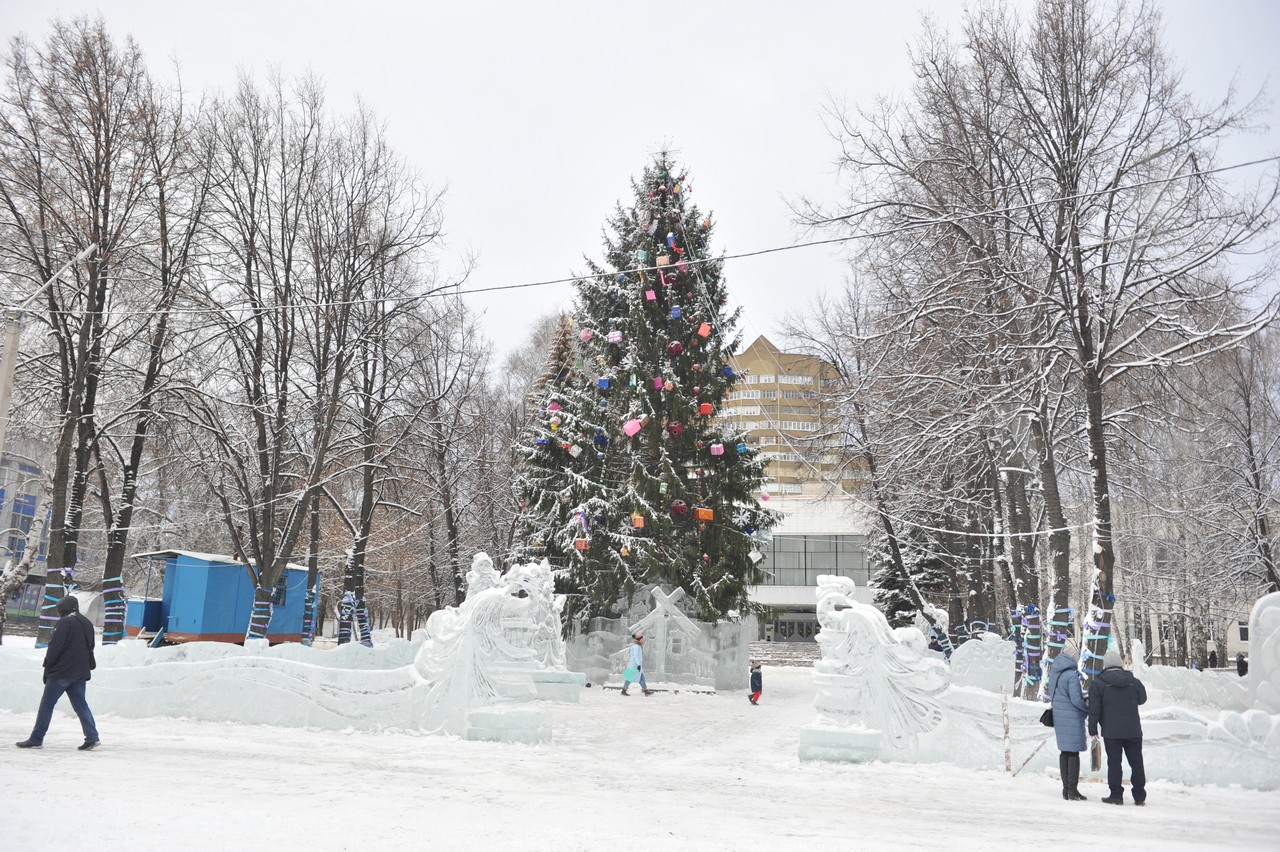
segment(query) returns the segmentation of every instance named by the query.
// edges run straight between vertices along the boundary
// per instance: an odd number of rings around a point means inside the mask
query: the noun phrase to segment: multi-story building
[[[772,498],[768,506],[783,515],[762,552],[766,582],[751,589],[752,600],[770,607],[773,615],[758,627],[758,637],[781,641],[812,641],[817,631],[815,611],[817,575],[834,574],[852,577],[858,585],[857,599],[870,603],[872,596],[866,550],[870,516],[857,490],[865,482],[859,466],[847,463],[840,453],[839,430],[832,429],[832,418],[824,403],[824,393],[835,380],[834,367],[815,357],[782,351],[763,335],[731,360],[732,368],[742,376],[723,407],[721,416],[748,435],[748,443],[766,458],[766,493]]]
[[[0,564],[22,558],[29,544],[28,537],[34,524],[42,471],[34,460],[42,451],[36,443],[10,438],[0,459]],[[47,526],[44,537],[36,544],[38,551],[30,575],[14,589],[3,603],[10,616],[35,618],[38,614],[39,602],[44,580],[43,554],[47,546]]]
[[[823,395],[835,381],[834,367],[820,359],[808,355],[784,352],[762,335],[746,349],[731,359],[731,366],[742,376],[723,407],[721,416],[748,434],[750,443],[765,456],[770,492],[780,495],[801,494],[814,483],[826,483],[852,490],[862,481],[859,467],[842,463],[839,431],[832,428],[833,421]]]

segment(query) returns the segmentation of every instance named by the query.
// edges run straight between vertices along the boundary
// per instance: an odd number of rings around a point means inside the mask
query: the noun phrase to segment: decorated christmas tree
[[[605,227],[603,262],[588,261],[589,273],[577,281],[574,326],[565,326],[553,344],[548,366],[534,393],[533,416],[522,442],[517,487],[522,504],[515,546],[517,559],[549,558],[574,614],[610,615],[640,588],[657,584],[683,588],[705,619],[748,610],[747,588],[761,580],[755,544],[776,518],[759,503],[765,466],[745,437],[715,416],[739,379],[727,361],[739,342],[735,329],[738,311],[727,311],[721,260],[709,252],[714,223],[691,203],[689,178],[664,151],[633,184],[634,198],[630,206],[619,205]]]

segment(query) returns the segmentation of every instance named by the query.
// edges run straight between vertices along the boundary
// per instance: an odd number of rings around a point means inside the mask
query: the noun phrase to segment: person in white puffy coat
[[[652,695],[652,690],[648,689],[647,682],[643,668],[643,634],[632,634],[632,643],[629,647],[627,670],[635,669],[638,676],[638,681],[643,694],[647,696]],[[628,689],[632,681],[628,676],[630,672],[624,672],[624,681],[621,692],[622,696],[629,696]]]

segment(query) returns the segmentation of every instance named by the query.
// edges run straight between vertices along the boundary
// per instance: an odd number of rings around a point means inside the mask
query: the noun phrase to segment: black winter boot
[[[1059,767],[1060,765],[1060,775],[1062,782],[1062,792],[1064,800],[1070,800],[1069,774],[1068,763],[1069,753],[1065,752],[1060,752]]]
[[[1080,754],[1077,752],[1068,753],[1067,768],[1067,799],[1073,801],[1083,801],[1088,799],[1078,791],[1079,776],[1080,774]]]

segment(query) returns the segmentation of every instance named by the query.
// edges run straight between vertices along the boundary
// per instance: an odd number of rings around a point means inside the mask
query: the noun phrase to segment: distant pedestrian
[[[1238,652],[1235,659],[1238,676],[1242,677],[1246,676],[1248,669],[1248,663],[1242,652]]]
[[[1131,779],[1131,792],[1135,805],[1145,805],[1145,773],[1142,751],[1142,731],[1138,707],[1147,700],[1146,688],[1133,674],[1123,668],[1123,662],[1118,652],[1109,649],[1103,657],[1103,670],[1092,683],[1088,700],[1089,714],[1089,734],[1097,738],[1099,725],[1107,757],[1108,781],[1111,795],[1101,800],[1105,803],[1123,805],[1122,768],[1122,756],[1129,763]]]
[[[1054,733],[1060,753],[1060,769],[1063,799],[1071,801],[1087,800],[1078,790],[1080,770],[1080,753],[1086,748],[1085,725],[1088,709],[1081,687],[1078,667],[1079,647],[1073,640],[1068,639],[1060,652],[1052,660],[1047,687],[1051,697]]]
[[[629,696],[628,688],[634,678],[637,678],[643,695],[648,696],[653,694],[652,690],[648,689],[647,682],[643,668],[643,644],[644,638],[642,634],[632,634],[632,643],[629,647],[629,653],[627,666],[624,672],[624,682],[621,692],[622,696]]]
[[[87,751],[99,746],[99,735],[85,697],[86,685],[96,664],[93,653],[95,641],[93,624],[79,612],[78,599],[68,594],[58,602],[57,608],[61,616],[52,633],[43,664],[45,686],[32,734],[25,740],[15,744],[20,748],[40,748],[51,722],[53,710],[65,692],[81,723],[85,741],[78,749]]]
[[[751,692],[749,699],[753,705],[757,704],[762,692],[762,674],[761,663],[758,661],[752,661],[750,665],[750,688]]]
[[[1218,662],[1218,658],[1215,650],[1210,650],[1208,658],[1208,664],[1210,669],[1216,669]]]

